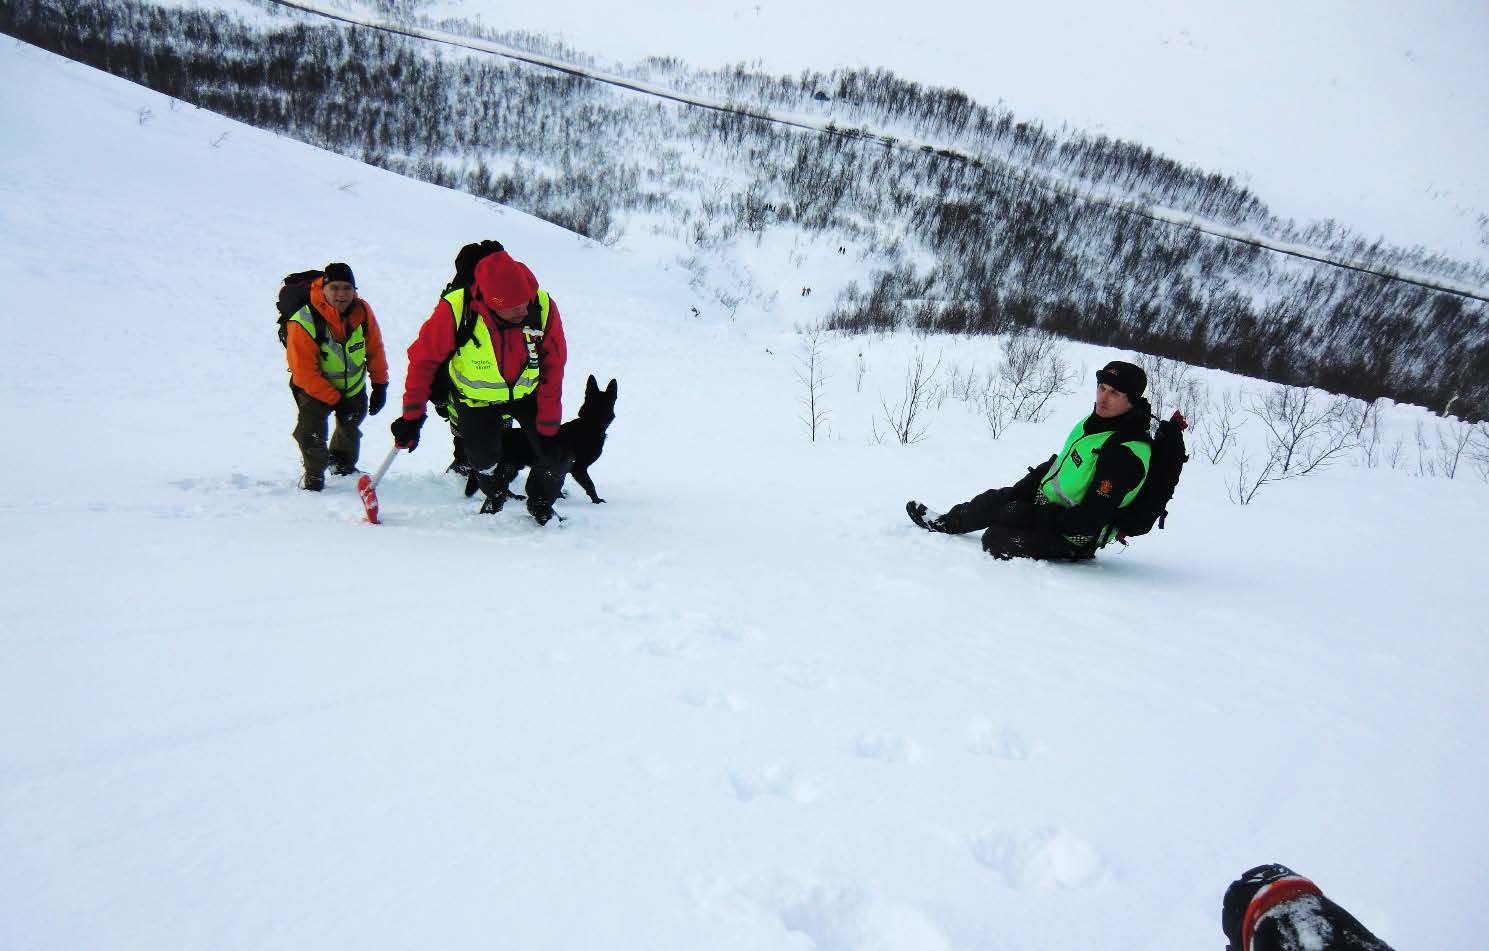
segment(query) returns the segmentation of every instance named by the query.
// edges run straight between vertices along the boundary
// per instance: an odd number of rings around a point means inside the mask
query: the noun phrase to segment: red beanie
[[[523,264],[513,259],[508,252],[502,251],[487,256],[479,261],[475,268],[475,282],[486,305],[493,309],[504,309],[528,304],[537,293],[538,284],[531,271]]]

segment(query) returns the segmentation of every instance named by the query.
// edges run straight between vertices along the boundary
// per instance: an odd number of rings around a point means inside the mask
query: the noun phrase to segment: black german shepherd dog
[[[615,418],[615,406],[618,395],[618,385],[614,378],[603,391],[591,374],[587,379],[584,399],[576,418],[562,424],[555,439],[569,462],[568,471],[588,495],[592,503],[604,503],[604,499],[599,497],[589,471],[602,453],[608,428]],[[509,428],[503,435],[503,453],[501,471],[511,479],[523,468],[530,466],[533,460],[532,446],[522,431]],[[468,483],[466,496],[474,494],[474,487]]]

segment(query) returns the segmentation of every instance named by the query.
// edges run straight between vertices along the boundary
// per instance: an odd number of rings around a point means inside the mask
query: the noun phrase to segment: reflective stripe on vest
[[[1073,508],[1084,499],[1094,479],[1098,453],[1114,434],[1111,430],[1085,435],[1084,420],[1074,427],[1064,447],[1041,485],[1042,494],[1047,501],[1063,508]],[[1146,482],[1151,456],[1151,443],[1140,438],[1121,442],[1133,453],[1144,468],[1142,478],[1119,502],[1118,509],[1129,507]],[[1079,547],[1090,543],[1094,536],[1063,536]],[[1098,535],[1099,545],[1105,545],[1113,535],[1112,528],[1108,525]]]
[[[536,293],[539,304],[539,329],[521,325],[528,356],[522,370],[512,382],[502,376],[493,340],[485,321],[478,318],[474,323],[474,330],[470,340],[453,354],[449,363],[449,375],[453,386],[461,401],[470,406],[485,406],[522,399],[535,391],[540,379],[538,345],[546,329],[550,310],[550,298],[546,291],[540,290]],[[466,304],[464,288],[458,288],[443,296],[453,312],[457,337]]]
[[[343,344],[333,340],[328,329],[320,343],[318,368],[323,377],[341,394],[351,396],[358,394],[364,388],[366,376],[366,344],[365,323],[353,329]],[[293,315],[292,320],[300,325],[313,341],[316,336],[314,317],[308,304]]]

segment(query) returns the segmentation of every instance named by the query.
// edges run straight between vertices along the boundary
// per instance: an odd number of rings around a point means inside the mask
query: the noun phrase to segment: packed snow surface
[[[855,256],[774,234],[753,252],[783,290],[770,311],[710,312],[666,247],[641,234],[606,249],[529,217],[248,128],[14,42],[0,47],[0,226],[8,370],[0,379],[11,451],[0,475],[0,947],[20,949],[302,948],[747,949],[1219,949],[1218,899],[1236,872],[1266,860],[1293,864],[1398,948],[1473,951],[1483,939],[1488,654],[1479,592],[1489,507],[1482,484],[1343,467],[1269,488],[1249,507],[1226,501],[1226,468],[1190,462],[1168,528],[1079,567],[986,559],[974,541],[918,532],[901,511],[911,496],[943,509],[1044,459],[1090,406],[1090,372],[1115,353],[1069,345],[1083,381],[1045,423],[1019,425],[995,442],[982,421],[948,400],[917,445],[873,440],[914,356],[991,366],[997,339],[826,337],[828,437],[811,443],[800,419],[802,336],[832,304],[798,288],[859,278]],[[344,480],[318,495],[297,490],[292,410],[270,303],[283,273],[348,260],[389,339],[396,407],[407,344],[435,301],[462,242],[500,237],[559,301],[571,348],[565,416],[575,414],[586,375],[619,380],[619,414],[594,474],[604,506],[573,491],[545,530],[515,507],[482,517],[445,472],[449,442],[437,418],[381,484],[384,525],[370,526]],[[390,409],[365,426],[364,469],[388,450]],[[1424,416],[1400,406],[1392,426]]]

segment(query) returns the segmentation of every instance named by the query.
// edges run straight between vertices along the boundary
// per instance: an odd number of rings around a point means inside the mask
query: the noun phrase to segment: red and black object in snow
[[[376,487],[391,465],[400,447],[394,446],[389,452],[377,470],[372,475],[364,474],[358,479],[357,490],[363,504],[367,519],[371,524],[379,524],[379,501],[376,491]]]

